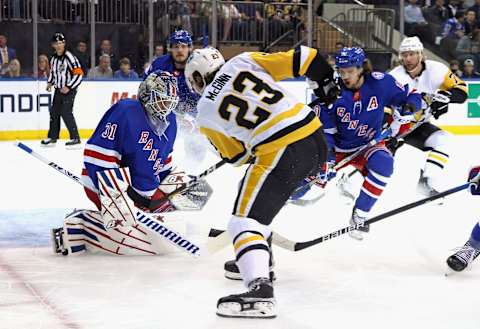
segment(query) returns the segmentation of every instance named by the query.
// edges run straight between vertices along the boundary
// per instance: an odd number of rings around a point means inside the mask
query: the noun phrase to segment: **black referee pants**
[[[50,111],[50,125],[48,135],[49,138],[54,139],[58,139],[60,131],[60,119],[62,118],[69,132],[70,139],[80,139],[74,116],[73,115],[73,106],[77,90],[70,90],[68,94],[62,94],[59,89],[55,89],[54,97],[53,101],[53,105]]]

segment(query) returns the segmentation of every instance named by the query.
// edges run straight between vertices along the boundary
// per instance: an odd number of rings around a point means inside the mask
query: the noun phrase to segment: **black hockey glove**
[[[339,96],[341,91],[338,83],[338,79],[335,79],[333,76],[325,78],[323,81],[317,81],[319,87],[314,90],[314,94],[318,97],[319,101],[327,106],[331,104],[336,100],[337,100]]]
[[[439,96],[433,95],[432,98],[432,102],[430,105],[431,110],[434,118],[437,119],[442,115],[448,112],[448,105],[450,102],[451,97],[451,93],[449,91],[441,90],[436,93]]]

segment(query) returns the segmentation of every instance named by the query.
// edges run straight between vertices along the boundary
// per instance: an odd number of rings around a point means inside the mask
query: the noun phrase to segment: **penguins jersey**
[[[309,107],[298,101],[296,97],[276,82],[286,78],[306,75],[311,76],[314,71],[318,75],[321,70],[325,73],[323,57],[314,49],[302,46],[296,49],[285,52],[269,54],[257,52],[243,53],[233,58],[223,65],[216,75],[212,83],[206,87],[197,105],[198,115],[197,120],[201,133],[207,137],[224,159],[235,165],[240,165],[248,161],[251,156],[257,156],[273,152],[308,136],[321,127],[320,121]]]
[[[457,76],[444,64],[436,61],[426,60],[423,65],[423,69],[421,73],[418,77],[412,78],[410,76],[402,65],[395,67],[390,73],[394,78],[402,84],[408,84],[411,89],[415,89],[420,93],[434,94],[439,90],[445,90],[452,93],[451,103],[463,103],[467,96],[467,87],[464,81],[463,81]],[[427,104],[423,102],[423,109],[427,108]]]

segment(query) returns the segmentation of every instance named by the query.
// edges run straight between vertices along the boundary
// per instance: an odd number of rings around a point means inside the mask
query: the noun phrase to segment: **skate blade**
[[[52,148],[56,146],[55,142],[54,144],[41,144],[39,145],[43,148]]]
[[[241,275],[240,273],[228,272],[226,270],[224,274],[225,278],[232,280],[243,280]]]
[[[351,238],[357,241],[363,241],[364,237],[362,232],[356,231],[350,231],[348,234]]]
[[[271,319],[276,317],[275,307],[275,303],[276,302],[272,301],[255,302],[253,309],[243,310],[241,309],[241,305],[238,303],[223,303],[218,306],[216,314],[221,317],[232,318],[244,318]]]

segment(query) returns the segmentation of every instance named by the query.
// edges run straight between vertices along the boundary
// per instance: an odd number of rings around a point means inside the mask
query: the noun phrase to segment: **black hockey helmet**
[[[58,32],[57,32],[52,36],[51,40],[52,44],[54,42],[65,42],[65,37],[62,33]]]

